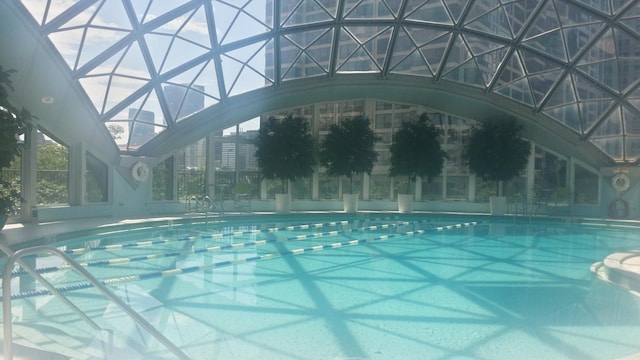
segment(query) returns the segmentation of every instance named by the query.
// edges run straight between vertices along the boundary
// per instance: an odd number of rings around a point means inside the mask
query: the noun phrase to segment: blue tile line
[[[349,246],[353,246],[375,241],[382,241],[396,237],[417,235],[432,231],[441,231],[473,226],[477,225],[477,221],[452,225],[443,226],[395,234],[384,235],[368,239],[358,239],[324,245],[319,245],[280,252],[245,258],[223,261],[205,265],[171,269],[143,274],[114,278],[101,281],[103,285],[116,285],[126,282],[142,280],[161,277],[165,277],[205,270],[246,263],[274,259],[289,255],[298,255],[313,252],[317,252],[328,249],[334,249]],[[40,290],[16,294],[11,296],[12,299],[18,299],[36,296],[52,295],[48,290]],[[87,282],[63,286],[57,289],[61,292],[84,289],[94,286]]]

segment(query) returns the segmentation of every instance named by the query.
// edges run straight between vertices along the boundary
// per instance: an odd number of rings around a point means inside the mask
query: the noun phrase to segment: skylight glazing
[[[548,116],[594,144],[616,161],[636,162],[640,157],[640,0],[630,0],[231,0],[162,1],[158,0],[87,0],[69,1],[21,0],[42,31],[60,53],[75,80],[84,90],[102,122],[108,127],[121,151],[133,151],[161,132],[170,131],[176,122],[189,121],[190,116],[239,94],[305,77],[334,77],[346,73],[402,74],[423,77],[427,81],[462,83],[489,94],[500,95]]]

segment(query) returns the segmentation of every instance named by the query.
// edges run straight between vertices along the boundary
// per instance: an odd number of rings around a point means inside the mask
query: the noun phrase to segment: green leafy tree
[[[374,164],[378,157],[378,153],[375,150],[375,143],[381,139],[371,130],[369,118],[363,115],[359,115],[354,117],[343,119],[340,123],[331,125],[328,133],[321,143],[320,148],[320,160],[323,166],[327,167],[327,174],[334,176],[346,176],[350,179],[349,192],[353,193],[353,175],[366,173],[371,174]]]
[[[423,113],[417,121],[403,121],[399,129],[394,133],[390,150],[390,162],[389,175],[393,177],[398,176],[407,176],[407,193],[411,193],[411,186],[415,181],[418,176],[426,178],[429,183],[436,177],[441,174],[447,154],[441,147],[439,140],[441,132],[429,119],[427,114]]]
[[[522,137],[523,129],[522,125],[518,124],[514,118],[506,119],[490,119],[485,121],[479,126],[472,127],[468,139],[463,150],[463,158],[468,162],[470,170],[485,181],[495,181],[497,188],[496,192],[499,196],[500,183],[507,181],[521,173],[526,167],[531,150],[530,142]]]
[[[255,142],[256,150],[255,154],[260,172],[264,178],[282,180],[282,192],[286,193],[287,180],[294,181],[299,178],[307,177],[311,175],[317,162],[315,155],[314,142],[309,125],[303,117],[294,117],[292,113],[280,120],[271,116],[261,126]]]

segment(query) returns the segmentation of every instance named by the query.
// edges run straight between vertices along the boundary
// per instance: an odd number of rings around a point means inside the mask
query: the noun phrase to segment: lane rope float
[[[106,266],[135,262],[145,261],[187,255],[207,253],[240,248],[265,245],[272,243],[292,241],[331,236],[353,232],[375,231],[381,229],[388,229],[411,224],[413,223],[404,221],[399,223],[384,224],[367,226],[356,229],[338,230],[320,233],[306,234],[293,236],[283,239],[259,240],[246,242],[212,246],[204,248],[186,250],[157,254],[137,255],[139,256],[96,260],[78,263],[83,267]],[[40,274],[69,270],[72,268],[68,263],[67,265],[55,266],[35,269],[36,272]],[[298,229],[308,229],[310,225],[298,225],[294,226],[286,226],[287,230]],[[19,276],[26,274],[26,270],[20,269],[11,273],[12,277]],[[193,237],[176,240],[162,240],[158,243],[165,243],[168,241],[174,241],[191,240]],[[148,246],[147,242],[140,242],[136,243],[130,243],[130,245],[139,245]],[[254,229],[249,231],[239,232],[232,233],[238,235],[238,233],[254,233]],[[278,231],[284,228],[272,228],[265,231]],[[316,227],[322,227],[323,224],[312,224]]]
[[[105,285],[115,285],[127,282],[152,279],[153,278],[165,277],[190,273],[198,271],[204,271],[233,265],[274,259],[289,255],[298,255],[306,253],[317,252],[329,249],[335,249],[343,247],[359,245],[365,243],[377,241],[382,241],[397,237],[418,235],[433,231],[440,232],[446,230],[463,228],[477,225],[477,221],[452,225],[439,226],[428,229],[424,229],[395,234],[382,235],[377,237],[366,239],[357,239],[323,245],[317,245],[285,251],[250,257],[231,260],[222,261],[211,264],[171,269],[136,275],[107,279],[100,282]],[[51,295],[50,291],[46,290],[36,290],[15,294],[10,297],[13,299],[17,299],[38,296]],[[88,282],[81,282],[76,284],[63,286],[56,290],[63,292],[85,289],[94,286]]]

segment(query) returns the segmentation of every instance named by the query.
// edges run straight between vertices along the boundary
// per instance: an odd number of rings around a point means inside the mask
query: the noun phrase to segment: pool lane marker
[[[356,229],[336,230],[320,233],[297,235],[283,239],[259,240],[241,243],[235,243],[224,245],[218,245],[205,248],[184,250],[158,254],[142,255],[131,257],[97,260],[85,262],[78,262],[82,267],[107,266],[134,262],[151,260],[186,255],[199,254],[246,247],[266,245],[271,243],[284,242],[296,240],[304,240],[314,238],[333,236],[346,233],[355,232],[373,231],[381,229],[387,229],[412,224],[409,222],[402,222],[397,223],[374,225],[363,227]],[[65,270],[70,270],[71,266],[67,264],[53,267],[39,268],[35,271],[41,274]],[[27,273],[22,269],[12,272],[12,277],[19,276]],[[292,228],[291,225],[286,228]]]
[[[115,285],[127,282],[152,279],[190,273],[198,271],[204,271],[234,265],[274,259],[290,255],[294,256],[306,253],[318,252],[328,249],[335,249],[350,246],[354,246],[370,242],[381,241],[397,237],[418,235],[433,231],[440,232],[446,230],[463,228],[477,225],[477,221],[467,223],[436,227],[429,229],[416,230],[397,234],[389,234],[367,239],[357,239],[323,245],[317,245],[285,251],[238,259],[222,261],[210,264],[180,268],[170,269],[137,275],[133,275],[102,280],[101,283],[105,285]],[[35,291],[25,292],[12,295],[11,299],[16,299],[52,294],[47,290],[39,290]],[[93,284],[86,282],[82,282],[72,285],[68,285],[57,288],[61,292],[91,288]]]
[[[154,245],[185,241],[193,241],[199,239],[206,239],[211,238],[215,239],[230,236],[239,236],[263,233],[269,233],[283,231],[306,230],[316,228],[342,226],[364,221],[363,219],[358,219],[354,220],[347,220],[318,223],[294,225],[274,228],[227,232],[221,233],[216,233],[208,235],[200,235],[200,237],[193,236],[189,236],[176,239],[166,239],[142,241],[129,243],[106,245],[94,247],[69,249],[64,251],[67,255],[79,255],[89,251],[98,250],[119,250],[127,248],[146,247]],[[381,221],[394,220],[390,217],[367,219],[365,221]],[[416,222],[403,222],[406,223],[418,223]]]

